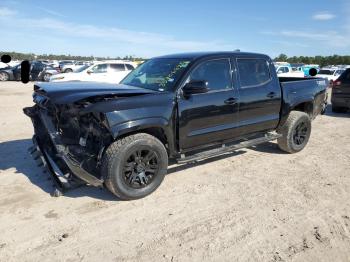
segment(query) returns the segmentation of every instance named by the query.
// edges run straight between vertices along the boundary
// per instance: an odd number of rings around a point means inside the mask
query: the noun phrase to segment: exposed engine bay
[[[113,140],[103,113],[89,112],[83,112],[93,102],[86,100],[71,104],[67,104],[59,105],[51,103],[49,99],[35,93],[34,98],[36,105],[24,109],[25,114],[31,117],[35,131],[34,139],[47,162],[54,162],[62,173],[59,176],[61,181],[66,179],[63,184],[68,184],[74,179],[74,175],[87,183],[97,185],[102,184],[103,179],[101,178],[100,169],[103,153],[105,149]],[[53,170],[57,175],[57,170]]]

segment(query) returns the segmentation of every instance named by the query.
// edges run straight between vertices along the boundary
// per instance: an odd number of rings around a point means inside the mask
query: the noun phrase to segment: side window
[[[290,71],[288,67],[285,67],[285,72],[288,73]]]
[[[110,68],[112,72],[126,71],[125,70],[124,64],[110,64]]]
[[[90,70],[94,73],[103,73],[107,72],[107,64],[100,64],[95,66]]]
[[[231,82],[230,63],[228,59],[220,59],[214,60],[204,62],[197,67],[191,72],[190,77],[190,81],[196,80],[208,82],[208,87],[210,91],[215,90],[220,90],[227,89],[231,88]]]
[[[129,70],[134,70],[135,69],[132,65],[128,64],[125,64],[125,65],[128,71]]]
[[[268,82],[271,78],[268,62],[264,59],[237,59],[237,61],[239,76],[241,87],[241,88],[262,85]]]

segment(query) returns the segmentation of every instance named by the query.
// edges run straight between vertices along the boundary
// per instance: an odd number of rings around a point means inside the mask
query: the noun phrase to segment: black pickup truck
[[[35,132],[33,139],[34,145],[31,149],[34,158],[47,167],[57,183],[57,196],[64,189],[73,187],[82,183],[97,186],[105,186],[120,199],[135,199],[143,197],[154,191],[161,183],[167,171],[169,160],[180,163],[195,162],[246,147],[277,139],[278,145],[283,151],[294,153],[303,149],[309,140],[311,129],[311,122],[321,111],[324,106],[326,94],[326,80],[315,78],[278,78],[272,61],[267,55],[239,52],[207,52],[178,54],[159,57],[148,60],[133,71],[118,85],[97,83],[74,82],[56,83],[35,83],[33,95],[35,106],[24,108],[24,113],[32,119]]]

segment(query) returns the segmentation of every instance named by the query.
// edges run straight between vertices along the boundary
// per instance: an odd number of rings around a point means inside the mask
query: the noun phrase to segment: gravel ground
[[[25,106],[31,105],[32,84],[24,84],[12,82],[1,82],[0,90],[0,261],[108,261],[350,261],[350,114],[332,114],[328,108],[326,115],[318,117],[313,123],[312,133],[308,146],[301,152],[293,155],[282,153],[275,143],[269,143],[192,165],[169,167],[169,173],[158,190],[147,198],[130,202],[117,201],[107,190],[84,186],[58,198],[50,197],[53,182],[35,163],[27,152],[33,131],[30,121],[20,110]]]

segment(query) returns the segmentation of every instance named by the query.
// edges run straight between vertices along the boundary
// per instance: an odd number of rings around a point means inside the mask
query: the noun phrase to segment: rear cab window
[[[267,60],[263,58],[237,58],[238,75],[239,79],[241,88],[245,88],[258,86],[263,85],[267,83],[272,79],[269,67],[269,64]]]

